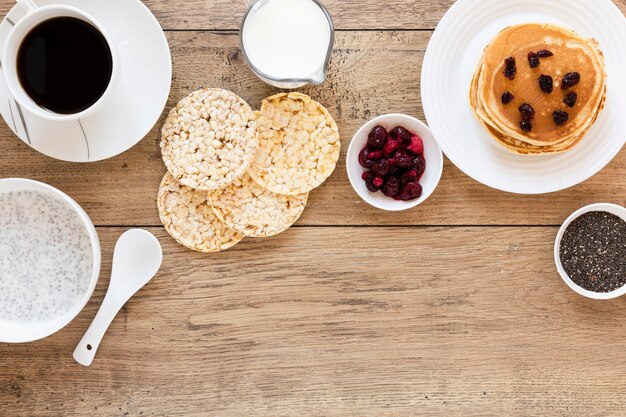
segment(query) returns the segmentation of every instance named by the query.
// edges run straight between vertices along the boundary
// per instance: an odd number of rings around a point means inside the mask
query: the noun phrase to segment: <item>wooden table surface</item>
[[[404,214],[390,214],[375,210],[361,202],[348,183],[343,156],[352,135],[369,117],[397,111],[423,118],[419,84],[422,59],[433,29],[453,0],[325,0],[338,28],[328,81],[302,90],[327,105],[341,127],[343,157],[329,182],[312,193],[305,214],[294,228],[275,238],[245,241],[234,249],[218,255],[196,254],[177,245],[161,228],[156,207],[157,186],[165,171],[158,148],[160,121],[150,134],[130,151],[107,161],[82,165],[59,162],[39,155],[13,136],[5,124],[0,124],[0,177],[26,177],[46,182],[67,192],[85,208],[99,229],[104,261],[101,277],[91,302],[73,323],[49,338],[31,344],[0,344],[0,416],[305,416],[397,416],[420,415],[463,416],[626,416],[626,301],[592,302],[570,292],[557,275],[551,251],[558,225],[576,208],[601,200],[626,205],[626,150],[598,175],[573,189],[544,196],[517,196],[495,191],[473,181],[446,160],[442,182],[428,203]],[[275,92],[249,72],[239,51],[237,27],[245,9],[235,0],[146,0],[163,26],[172,50],[174,77],[168,109],[189,92],[206,85],[231,89],[258,108],[261,99]],[[114,241],[126,228],[141,226],[156,234],[164,247],[164,264],[158,276],[125,306],[108,331],[92,367],[76,365],[71,354],[101,303],[108,283]],[[14,2],[1,0],[0,12],[3,16]],[[626,12],[626,0],[617,0],[617,5]]]

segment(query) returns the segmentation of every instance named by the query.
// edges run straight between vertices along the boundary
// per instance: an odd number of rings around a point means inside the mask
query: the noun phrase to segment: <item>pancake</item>
[[[571,30],[549,24],[526,24],[510,27],[501,32],[485,50],[481,61],[472,81],[470,92],[470,102],[478,118],[497,141],[513,152],[532,155],[564,152],[578,144],[596,120],[603,107],[606,95],[606,79],[603,57],[595,41],[582,38]],[[536,111],[531,121],[532,131],[524,131],[520,125],[523,117],[519,109],[521,104],[529,104]],[[532,69],[528,58],[529,52],[543,51],[549,51],[552,55],[539,58],[539,65]],[[569,73],[580,73],[580,82],[568,88],[561,88],[564,76]],[[516,70],[514,77],[505,76],[505,59],[514,57]],[[541,89],[539,79],[541,75],[551,77],[553,85],[552,91]],[[556,123],[553,113],[557,112],[567,112],[568,120],[560,125]],[[563,101],[570,92],[578,96],[572,108]],[[503,105],[502,94],[510,92],[514,97],[510,103]]]

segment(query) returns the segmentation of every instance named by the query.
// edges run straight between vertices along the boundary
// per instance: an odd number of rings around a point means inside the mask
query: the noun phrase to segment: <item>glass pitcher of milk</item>
[[[240,33],[241,49],[248,64],[258,77],[267,83],[278,88],[289,89],[299,88],[307,84],[321,84],[325,79],[334,41],[334,28],[332,20],[328,12],[318,0],[243,0],[249,6],[242,23]]]

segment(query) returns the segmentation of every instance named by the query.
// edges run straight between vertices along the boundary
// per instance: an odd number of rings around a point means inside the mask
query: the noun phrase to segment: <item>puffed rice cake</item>
[[[293,196],[279,195],[263,188],[255,182],[246,174],[242,179],[237,180],[226,188],[209,193],[209,199],[216,215],[230,228],[248,237],[268,237],[276,235],[286,230],[298,220],[305,208],[308,197],[308,193]]]
[[[184,186],[178,183],[168,171],[161,182],[158,197],[158,207],[160,219],[166,230],[174,239],[187,248],[200,252],[218,252],[228,249],[240,242],[244,236],[229,228],[215,215],[207,198],[207,193]]]
[[[211,191],[225,187],[244,174],[254,159],[259,144],[256,131],[254,112],[244,100],[230,91],[213,88],[197,90],[180,101],[170,112],[162,129],[161,149],[164,162],[172,176],[183,185],[200,190]]]
[[[330,114],[323,106],[306,95],[299,93],[281,93],[265,99],[262,104],[261,111],[257,113],[257,130],[260,142],[259,149],[253,162],[248,171],[253,180],[266,189],[278,194],[289,195],[297,195],[306,193],[320,186],[334,171],[340,154],[340,139],[337,125]]]

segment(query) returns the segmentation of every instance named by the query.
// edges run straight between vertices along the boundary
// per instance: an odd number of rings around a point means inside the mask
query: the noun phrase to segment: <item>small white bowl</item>
[[[46,321],[22,323],[0,320],[0,342],[15,343],[30,342],[47,337],[58,331],[67,325],[80,313],[91,297],[99,277],[101,264],[101,253],[99,239],[95,227],[86,212],[71,198],[61,191],[49,185],[32,180],[14,178],[10,179],[0,179],[0,193],[15,191],[38,191],[50,193],[58,197],[79,216],[88,235],[91,243],[93,263],[89,286],[79,301],[67,312],[63,315]]]
[[[443,171],[443,154],[432,133],[426,124],[411,116],[400,114],[388,114],[374,118],[361,127],[354,136],[348,148],[346,166],[349,179],[353,188],[364,201],[377,208],[389,211],[403,211],[417,206],[427,200],[437,187]],[[366,187],[361,175],[367,170],[358,163],[359,152],[366,146],[369,133],[377,124],[389,130],[401,126],[421,137],[424,143],[424,158],[426,162],[426,170],[420,181],[424,192],[420,198],[409,201],[398,201],[386,196],[381,191],[374,193],[369,191]]]
[[[554,254],[557,269],[561,277],[570,288],[579,294],[590,299],[601,300],[607,300],[617,298],[626,294],[626,285],[609,293],[600,293],[587,290],[574,283],[565,271],[561,262],[560,255],[560,244],[567,227],[577,218],[586,213],[594,211],[601,211],[613,214],[621,218],[626,222],[626,208],[614,204],[606,203],[597,203],[582,208],[573,213],[563,224],[559,230],[555,241]]]

